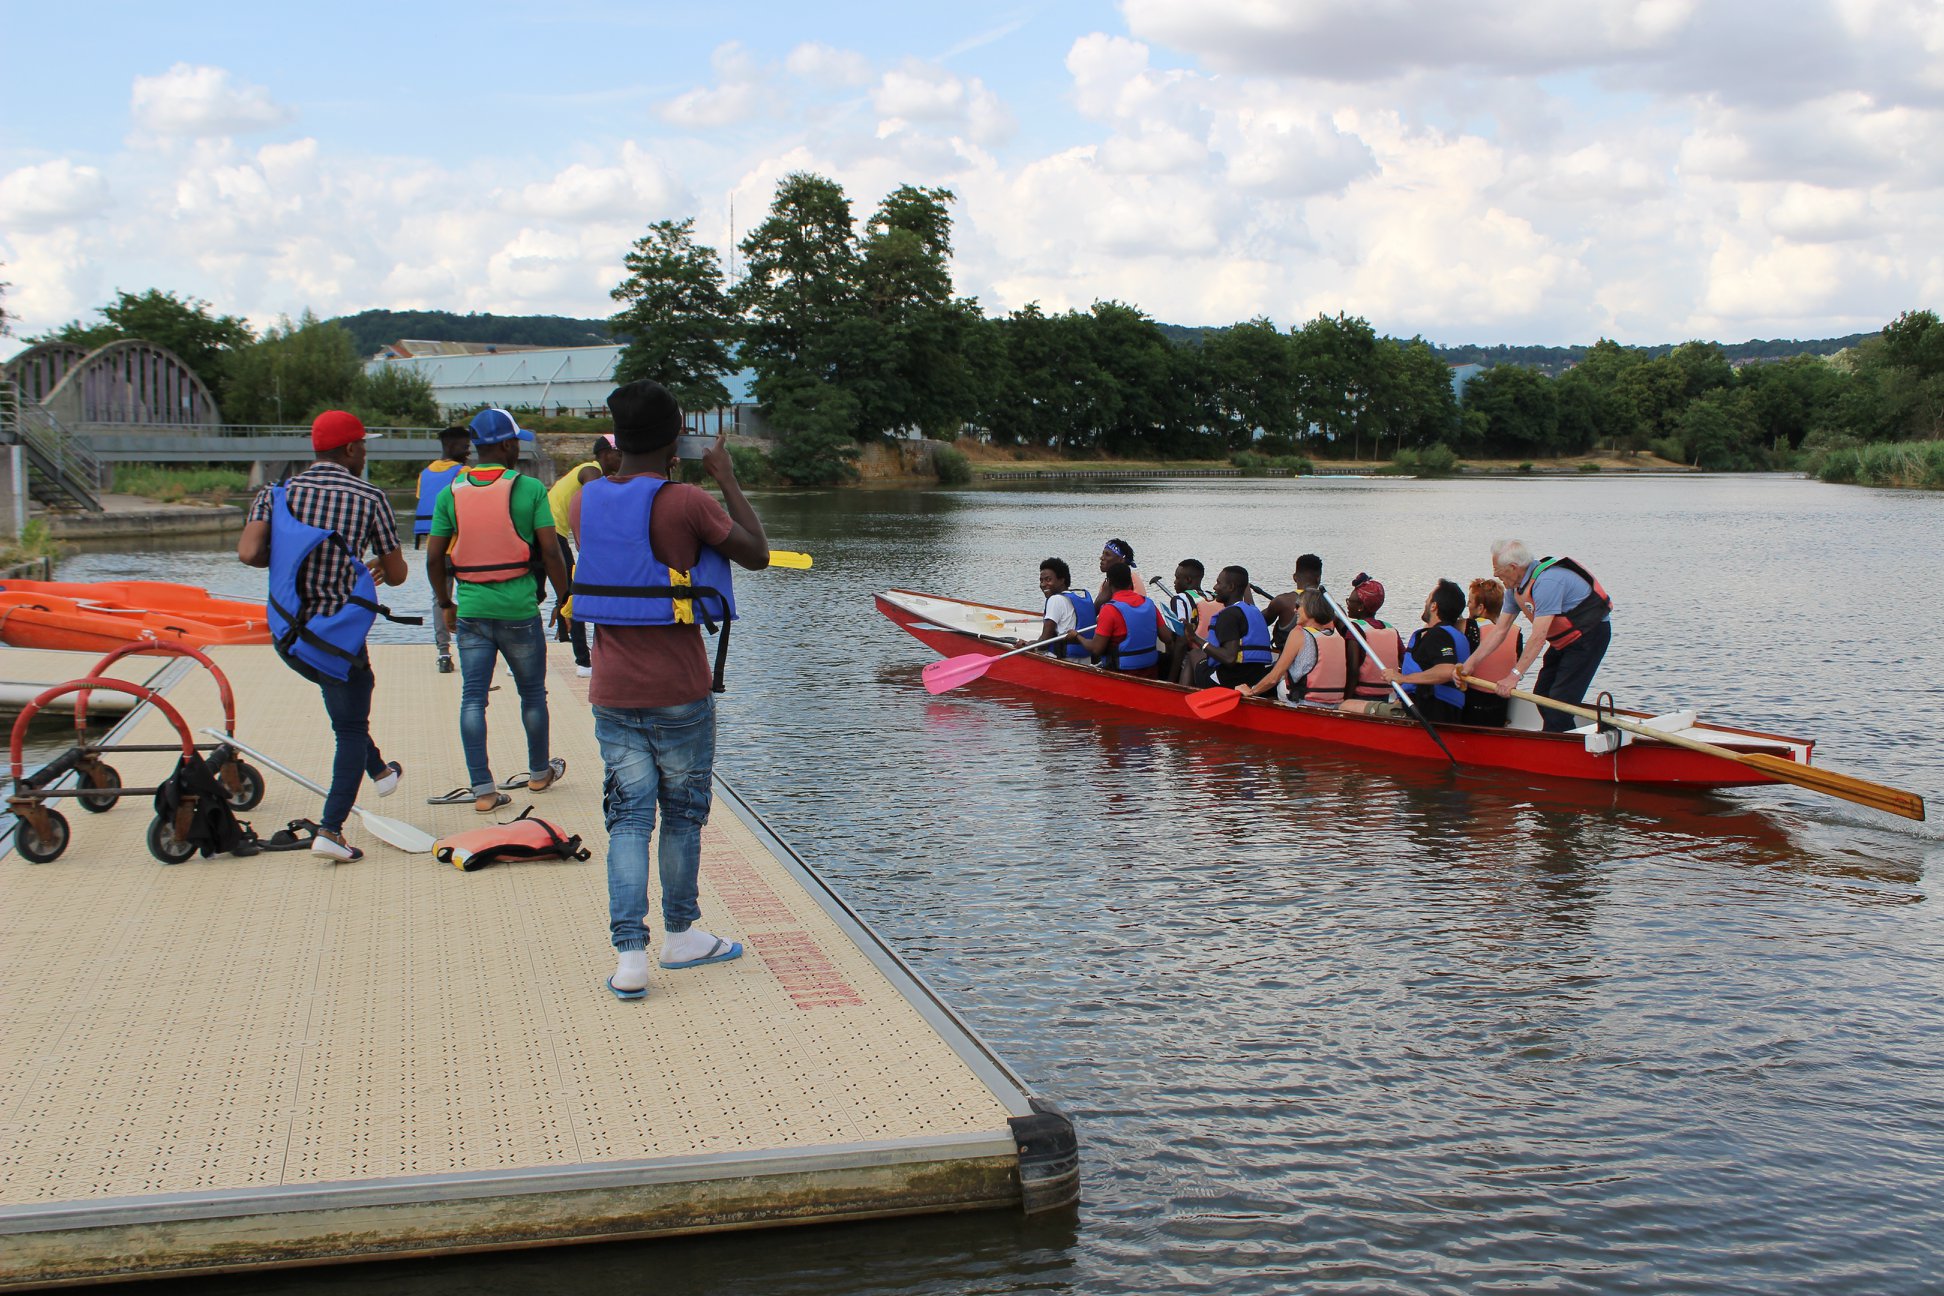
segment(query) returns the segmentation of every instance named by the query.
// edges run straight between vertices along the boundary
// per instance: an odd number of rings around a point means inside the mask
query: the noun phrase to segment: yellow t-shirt
[[[572,502],[581,489],[580,475],[585,468],[598,467],[597,461],[586,461],[576,466],[558,479],[548,491],[548,501],[553,515],[556,534],[565,537],[572,536],[570,512]]]

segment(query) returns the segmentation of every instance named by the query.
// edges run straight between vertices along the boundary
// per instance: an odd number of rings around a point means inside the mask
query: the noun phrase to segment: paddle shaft
[[[1509,694],[1545,708],[1572,715],[1656,741],[1748,766],[1781,781],[1919,821],[1925,819],[1924,799],[1912,793],[1763,753],[1744,753],[1658,729],[1585,706],[1549,698],[1527,690],[1513,689]],[[1495,690],[1495,684],[1461,672],[1460,676],[1468,685]]]
[[[390,819],[355,804],[351,807],[374,833],[400,849],[421,853],[430,849],[433,841],[430,835],[412,825]],[[301,786],[319,795],[329,797],[328,789],[283,765],[269,756],[242,743],[233,736],[214,728],[205,728],[203,732],[224,742]],[[396,830],[392,833],[382,833],[373,825],[380,823]],[[414,843],[409,845],[403,840],[393,840],[394,836],[402,837],[409,833]],[[422,847],[415,845],[418,837],[423,837],[426,844]]]
[[[1390,688],[1413,718],[1417,720],[1440,749],[1454,765],[1458,763],[1434,725],[1421,712],[1402,685],[1393,681]],[[1372,650],[1368,642],[1345,611],[1328,592],[1319,589],[1340,624],[1344,626],[1369,658],[1381,661]],[[1346,688],[1352,682],[1346,679]]]

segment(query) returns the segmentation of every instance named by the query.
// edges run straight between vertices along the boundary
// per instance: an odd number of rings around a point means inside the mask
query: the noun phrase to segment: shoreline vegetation
[[[996,316],[955,290],[951,190],[900,184],[863,217],[837,180],[800,171],[779,180],[768,212],[733,249],[743,273],[728,281],[722,251],[697,239],[694,219],[654,221],[625,251],[606,331],[622,345],[613,380],[658,379],[703,422],[732,404],[727,379],[739,373],[773,438],[762,460],[744,455],[752,485],[836,486],[865,477],[911,475],[914,438],[951,445],[952,453],[927,452],[929,469],[947,483],[977,480],[981,447],[1051,451],[1062,457],[1173,464],[1226,461],[1244,471],[1301,472],[1303,464],[1379,463],[1394,472],[1458,474],[1468,465],[1586,463],[1646,456],[1707,471],[1806,470],[1826,480],[1935,486],[1935,451],[1895,449],[1944,439],[1944,324],[1933,310],[1914,309],[1831,356],[1772,342],[1731,355],[1714,341],[1630,348],[1607,338],[1530,364],[1506,362],[1510,348],[1477,348],[1482,364],[1454,366],[1424,338],[1384,336],[1369,320],[1339,312],[1285,327],[1263,316],[1216,328],[1178,329],[1114,299],[1052,311],[1033,301]],[[370,422],[422,427],[466,420],[475,409],[441,409],[428,382],[392,365],[367,373],[352,332],[307,312],[257,335],[245,320],[155,289],[118,295],[94,324],[77,320],[43,337],[89,346],[136,335],[169,347],[204,378],[230,422],[297,426],[324,408],[347,408]],[[605,423],[512,407],[539,430],[587,436]],[[898,460],[889,472],[860,463],[888,448]]]

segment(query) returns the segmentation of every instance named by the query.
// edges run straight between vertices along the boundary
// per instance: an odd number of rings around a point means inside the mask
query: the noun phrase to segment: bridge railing
[[[37,403],[19,400],[11,384],[6,384],[11,431],[25,449],[29,465],[33,494],[45,504],[77,505],[96,512],[102,508],[98,495],[103,485],[103,464],[83,440],[62,425],[49,411]]]

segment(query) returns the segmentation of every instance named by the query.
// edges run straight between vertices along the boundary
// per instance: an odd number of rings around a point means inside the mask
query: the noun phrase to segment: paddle
[[[1407,690],[1400,684],[1393,682],[1389,686],[1407,711],[1425,730],[1440,749],[1455,766],[1457,761],[1434,726],[1422,713],[1411,699]],[[1369,657],[1379,660],[1371,649],[1368,642],[1333,596],[1319,589],[1335,616]]]
[[[1192,693],[1184,699],[1190,711],[1199,718],[1210,719],[1224,715],[1236,708],[1244,698],[1234,687],[1217,686]]]
[[[364,827],[380,840],[406,853],[420,854],[432,852],[435,842],[434,837],[413,825],[378,815],[355,804],[352,808],[359,816]],[[249,756],[263,765],[320,795],[328,795],[327,789],[296,773],[265,754],[247,746],[232,736],[216,728],[205,728],[202,732],[216,738]]]
[[[1662,730],[1587,707],[1548,698],[1529,691],[1514,689],[1509,694],[1541,707],[1584,718],[1646,738],[1748,766],[1787,783],[1914,820],[1925,820],[1924,799],[1916,794],[1763,753],[1744,753]],[[1467,685],[1495,691],[1494,683],[1460,672]]]
[[[931,694],[939,694],[983,677],[993,664],[1005,658],[1048,646],[1058,642],[1066,636],[1060,635],[1040,642],[1027,645],[996,655],[967,654],[928,664],[922,672],[924,686]],[[1094,630],[1095,626],[1081,628],[1080,633],[1088,633]]]
[[[798,570],[810,570],[813,565],[812,556],[803,552],[770,550],[769,554],[770,566]]]

